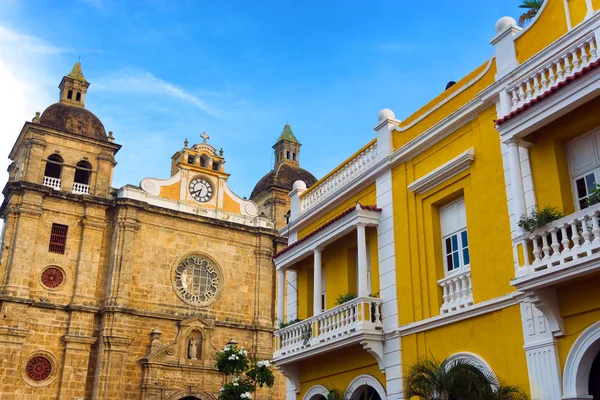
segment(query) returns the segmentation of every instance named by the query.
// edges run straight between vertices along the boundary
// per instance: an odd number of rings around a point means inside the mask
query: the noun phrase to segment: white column
[[[322,272],[321,261],[321,249],[316,248],[313,250],[314,260],[314,278],[313,309],[313,316],[319,315],[321,312],[321,276]]]
[[[593,7],[592,0],[586,0],[587,10],[586,17],[585,17],[586,19],[592,16],[594,13]]]
[[[368,291],[367,278],[368,269],[367,271],[366,235],[366,230],[365,225],[361,224],[357,224],[357,229],[358,259],[358,297],[365,297],[369,295]]]
[[[277,304],[277,317],[281,322],[285,322],[284,313],[285,281],[285,270],[278,270],[278,278],[277,282],[278,288],[277,286],[278,291]]]
[[[526,209],[523,183],[519,150],[518,139],[513,138],[507,141],[506,143],[508,151],[510,172],[512,197],[514,206],[515,216],[518,220],[522,215],[526,214]],[[516,227],[518,233],[522,233],[522,228]]]

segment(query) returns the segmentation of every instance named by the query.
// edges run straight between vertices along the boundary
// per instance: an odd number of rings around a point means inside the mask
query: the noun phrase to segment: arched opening
[[[71,90],[69,90],[67,96],[68,99],[72,99],[73,95],[73,91]]]
[[[302,399],[303,400],[323,400],[327,399],[329,392],[327,388],[321,385],[315,385],[310,388],[305,394]]]
[[[92,168],[91,164],[86,161],[81,161],[76,164],[76,168],[74,178],[73,189],[73,193],[78,194],[90,194],[90,187],[89,185]]]
[[[367,384],[364,384],[355,390],[351,395],[350,400],[382,400],[379,394],[376,389],[372,387]]]
[[[209,159],[207,155],[203,154],[200,158],[200,167],[204,168],[208,168],[209,163]]]
[[[286,214],[285,213],[286,224],[289,224],[291,216],[291,210],[288,210]]]
[[[387,398],[383,385],[373,376],[364,374],[357,377],[350,383],[345,393],[349,396],[349,400],[382,400]]]
[[[218,162],[214,162],[212,168],[213,170],[218,171],[219,171],[220,165],[220,163]]]
[[[79,92],[77,92],[76,97],[76,101],[79,102],[81,101],[81,93]]]
[[[197,397],[193,396],[187,396],[180,399],[181,400],[202,400]]]
[[[596,400],[600,400],[600,352],[598,352],[595,357],[591,367],[589,379],[588,384],[589,394]]]
[[[45,168],[44,175],[44,179],[43,184],[58,190],[60,190],[63,159],[57,154],[53,154],[48,157]]]
[[[190,164],[193,164],[194,162],[195,157],[192,155],[188,155],[188,160],[186,161]]]

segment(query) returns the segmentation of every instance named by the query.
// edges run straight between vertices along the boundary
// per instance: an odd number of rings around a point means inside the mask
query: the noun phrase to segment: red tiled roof
[[[309,233],[299,240],[289,245],[285,248],[278,252],[273,255],[273,260],[293,248],[304,242],[315,235],[334,223],[340,220],[357,209],[356,206],[352,206],[338,214],[333,217]],[[359,203],[356,204],[363,210],[380,211],[382,210],[373,205],[364,206]]]
[[[596,61],[583,68],[572,76],[568,77],[563,81],[559,83],[543,94],[528,102],[524,104],[520,107],[511,112],[502,118],[495,121],[495,124],[498,126],[502,125],[506,121],[532,106],[538,102],[556,92],[571,82],[578,79],[589,71],[600,65],[600,59]]]

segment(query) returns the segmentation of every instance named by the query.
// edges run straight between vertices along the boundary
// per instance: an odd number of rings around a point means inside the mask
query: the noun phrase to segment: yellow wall
[[[511,385],[517,385],[527,392],[529,387],[526,359],[523,347],[523,338],[519,305],[515,305],[499,311],[472,318],[427,331],[402,337],[402,357],[404,373],[408,373],[408,368],[420,357],[434,357],[439,361],[458,352],[469,352],[477,354],[487,362],[501,381]]]
[[[372,375],[385,387],[385,377],[381,372],[375,359],[358,345],[354,345],[342,350],[330,352],[320,356],[314,357],[299,363],[300,370],[301,392],[298,398],[301,399],[308,390],[313,386],[319,384],[329,388],[333,388],[345,391],[352,380],[362,374]]]
[[[354,206],[359,203],[365,206],[372,205],[376,205],[376,193],[375,182],[362,190],[358,193],[347,200],[339,203],[330,211],[316,219],[309,225],[300,231],[299,230],[298,238],[300,239],[304,236],[328,221],[335,216],[349,208]]]
[[[465,200],[470,252],[473,293],[476,304],[514,291],[509,283],[514,273],[505,184],[499,137],[494,127],[495,109],[491,106],[476,119],[413,159],[394,168],[392,176],[394,198],[396,259],[397,265],[397,283],[400,323],[404,324],[439,315],[439,309],[443,302],[442,290],[436,281],[444,277],[439,216],[438,208],[464,195]],[[421,195],[417,195],[406,188],[408,184],[471,148],[475,148],[475,160],[468,170],[463,172]]]
[[[575,211],[572,189],[569,174],[566,151],[566,144],[576,138],[587,133],[600,125],[600,114],[596,112],[600,104],[600,98],[596,98],[537,131],[525,138],[525,140],[534,144],[530,149],[530,159],[538,207],[542,208],[548,205],[557,207],[569,214]]]
[[[600,320],[600,297],[597,290],[600,286],[600,275],[596,275],[589,277],[585,277],[558,288],[557,293],[559,302],[560,312],[563,319],[565,331],[565,335],[558,338],[558,351],[562,369],[564,370],[566,359],[573,344],[583,331],[592,324]]]

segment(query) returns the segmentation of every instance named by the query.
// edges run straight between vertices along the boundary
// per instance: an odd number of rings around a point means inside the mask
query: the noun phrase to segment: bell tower
[[[84,99],[88,88],[90,84],[83,75],[80,62],[76,62],[71,72],[66,76],[64,76],[59,85],[60,93],[59,102],[80,107],[85,107]]]
[[[274,153],[275,167],[284,162],[291,163],[298,166],[300,165],[300,150],[301,144],[295,136],[289,124],[286,124],[274,147],[273,145]]]

